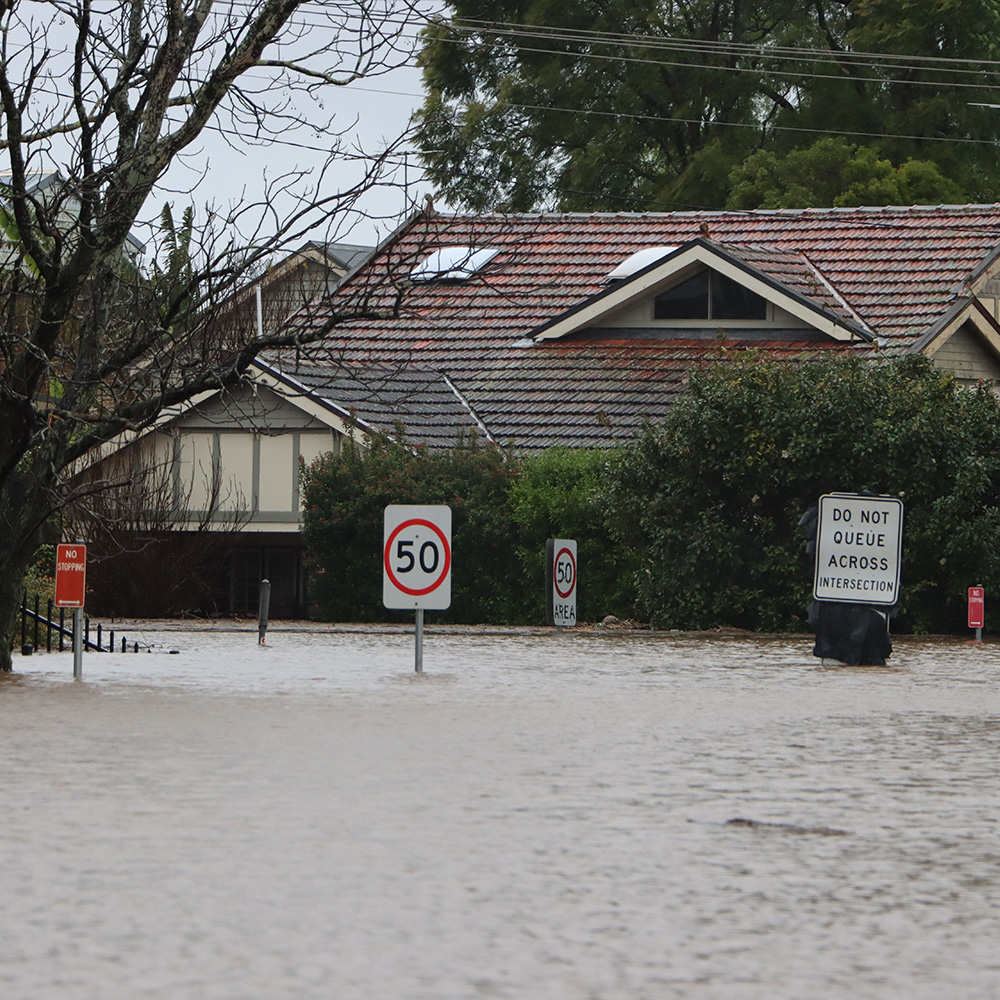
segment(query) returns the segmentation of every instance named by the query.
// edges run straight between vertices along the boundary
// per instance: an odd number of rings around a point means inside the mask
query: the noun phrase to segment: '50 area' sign
[[[575,540],[563,539],[548,539],[546,547],[546,560],[548,584],[546,590],[546,604],[547,618],[550,624],[558,626],[575,626],[577,621],[577,544]]]
[[[385,508],[384,517],[383,576],[383,602],[385,607],[395,609],[447,609],[451,600],[451,543],[452,511],[447,505],[390,505]]]

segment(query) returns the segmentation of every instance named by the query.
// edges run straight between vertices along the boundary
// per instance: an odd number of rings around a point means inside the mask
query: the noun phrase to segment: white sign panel
[[[447,505],[390,505],[385,508],[384,518],[383,577],[383,602],[385,607],[395,609],[447,609],[451,602],[451,543],[452,511]]]
[[[840,494],[829,494],[820,497],[816,547],[814,594],[815,600],[883,605],[892,605],[898,602],[903,514],[903,503],[895,498]]]
[[[550,586],[552,590],[552,623],[557,626],[575,626],[577,621],[577,545],[575,540],[561,539],[554,539]]]

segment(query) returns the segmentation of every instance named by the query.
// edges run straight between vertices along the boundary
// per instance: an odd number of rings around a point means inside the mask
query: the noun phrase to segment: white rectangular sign
[[[561,627],[575,626],[577,622],[577,544],[575,540],[563,539],[552,539],[551,543],[549,561],[550,610],[551,624]]]
[[[820,498],[816,545],[814,596],[816,600],[893,606],[899,599],[903,505],[898,498],[828,493]]]
[[[447,609],[451,602],[451,544],[452,510],[446,505],[388,505],[384,513],[383,580],[383,603],[387,609]]]

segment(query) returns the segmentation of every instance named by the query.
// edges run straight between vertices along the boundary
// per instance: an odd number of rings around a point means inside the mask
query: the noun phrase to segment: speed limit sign
[[[388,609],[447,609],[451,602],[451,537],[452,509],[445,505],[388,505],[384,513],[383,580],[383,604]]]
[[[577,545],[575,540],[561,539],[549,539],[547,543],[547,573],[548,577],[547,598],[547,616],[550,623],[557,626],[576,626],[577,588]]]

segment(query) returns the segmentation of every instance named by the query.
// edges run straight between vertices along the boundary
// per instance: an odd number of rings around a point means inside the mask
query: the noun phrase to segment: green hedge
[[[649,427],[617,463],[609,498],[623,544],[642,555],[643,564],[635,579],[642,614],[663,627],[703,628],[726,624],[754,629],[799,628],[811,597],[811,567],[796,526],[802,513],[824,493],[867,491],[901,497],[905,508],[898,630],[963,632],[966,587],[982,582],[993,593],[1000,582],[1000,417],[996,395],[986,387],[968,389],[920,355],[882,363],[840,358],[796,365],[767,361],[750,353],[696,375],[663,424]]]
[[[453,513],[452,608],[433,614],[438,621],[522,624],[544,624],[544,551],[547,537],[577,537],[581,570],[578,609],[579,620],[592,620],[612,612],[622,617],[634,611],[628,597],[633,569],[602,521],[600,494],[609,460],[606,452],[557,450],[523,460],[474,438],[442,453],[408,446],[396,437],[375,436],[366,450],[349,443],[340,455],[326,454],[303,471],[304,533],[310,560],[310,595],[315,616],[326,621],[408,620],[413,614],[383,609],[381,557],[384,507],[391,503],[449,504]]]
[[[505,496],[516,468],[499,449],[474,439],[444,453],[431,453],[422,448],[411,448],[390,436],[374,436],[365,450],[350,442],[341,453],[322,456],[304,471],[302,486],[304,502],[303,530],[311,565],[310,594],[316,616],[327,621],[408,620],[413,612],[386,611],[382,603],[382,551],[384,507],[391,503],[448,504],[452,509],[452,608],[447,612],[434,612],[439,621],[487,622],[505,618],[509,596],[502,583],[517,574],[516,538]]]
[[[304,529],[312,564],[312,595],[316,616],[328,620],[399,620],[412,616],[381,607],[382,512],[388,503],[447,503],[453,508],[453,603],[449,612],[434,612],[438,621],[535,624],[544,621],[544,550],[547,537],[576,538],[580,555],[579,620],[596,621],[608,614],[640,618],[660,626],[697,629],[725,625],[762,630],[802,629],[811,594],[811,568],[797,524],[803,512],[827,492],[867,492],[900,496],[905,504],[902,594],[895,630],[964,632],[965,588],[982,583],[990,594],[1000,591],[1000,406],[988,388],[962,388],[951,375],[919,356],[881,362],[839,357],[793,365],[747,352],[696,374],[663,423],[648,427],[630,444],[606,451],[556,449],[522,460],[474,439],[444,453],[431,453],[386,436],[375,438],[366,452],[352,445],[303,471]]]

